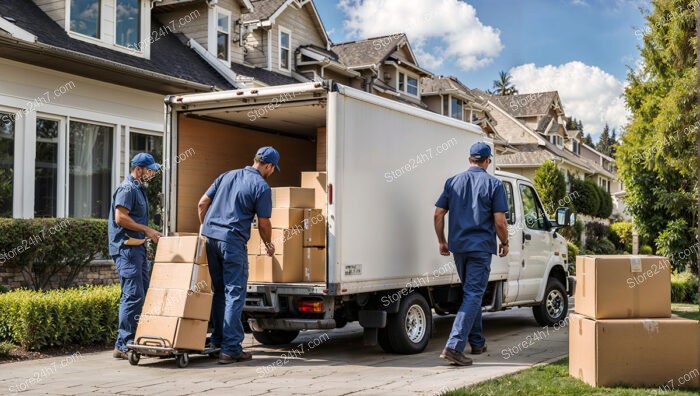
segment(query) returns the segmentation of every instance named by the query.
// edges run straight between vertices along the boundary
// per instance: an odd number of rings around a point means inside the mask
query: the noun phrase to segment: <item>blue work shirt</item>
[[[267,218],[271,217],[272,204],[271,189],[258,170],[248,165],[243,169],[229,171],[220,175],[205,193],[212,201],[206,214],[202,230],[204,236],[229,243],[229,252],[236,254],[241,262],[247,262],[247,242],[250,237],[250,228],[255,214],[260,218]]]
[[[149,205],[146,193],[146,187],[137,181],[132,175],[128,175],[124,180],[117,188],[113,194],[109,216],[108,230],[109,242],[109,254],[112,256],[119,254],[119,249],[129,236],[133,238],[141,239],[145,238],[145,233],[141,232],[128,230],[116,223],[115,218],[115,211],[117,206],[121,206],[129,210],[129,215],[136,223],[148,226],[149,214]]]
[[[482,167],[472,166],[466,171],[449,178],[445,183],[444,190],[435,205],[449,211],[448,248],[452,253],[485,252],[493,254],[497,254],[496,232],[494,220],[494,212],[508,212],[508,203],[502,182],[489,174]]]

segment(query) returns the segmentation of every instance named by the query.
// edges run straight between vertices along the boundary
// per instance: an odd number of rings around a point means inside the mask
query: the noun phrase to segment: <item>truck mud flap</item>
[[[252,330],[256,332],[260,332],[266,330],[303,330],[326,329],[332,329],[336,328],[336,323],[334,319],[285,319],[263,318],[258,318],[256,319],[249,319],[248,322]]]

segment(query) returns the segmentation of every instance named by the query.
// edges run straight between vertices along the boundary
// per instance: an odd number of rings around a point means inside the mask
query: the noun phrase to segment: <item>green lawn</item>
[[[517,373],[492,380],[467,388],[463,388],[443,394],[450,396],[465,396],[472,395],[476,396],[503,395],[620,395],[631,396],[655,394],[672,396],[689,395],[698,395],[700,390],[684,391],[677,390],[660,392],[659,388],[651,389],[609,388],[595,388],[587,385],[581,381],[568,376],[568,358],[551,364],[532,368]],[[697,305],[687,304],[673,304],[673,313],[686,318],[700,320],[700,312]]]
[[[661,391],[657,389],[601,388],[595,388],[587,385],[581,381],[568,376],[568,358],[548,365],[534,367],[515,374],[502,377],[467,388],[463,388],[443,394],[452,396],[529,395],[613,395],[638,396],[654,394],[673,396],[697,395],[700,390],[692,391]]]

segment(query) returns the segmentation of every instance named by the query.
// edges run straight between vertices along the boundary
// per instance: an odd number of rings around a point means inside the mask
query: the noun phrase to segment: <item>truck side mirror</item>
[[[559,207],[556,212],[556,220],[557,226],[562,227],[566,227],[571,225],[572,219],[575,221],[575,214],[571,213],[571,209],[564,207]]]

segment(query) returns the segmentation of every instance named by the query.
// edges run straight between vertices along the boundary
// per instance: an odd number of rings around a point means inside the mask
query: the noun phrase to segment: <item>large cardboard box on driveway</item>
[[[158,242],[154,262],[158,263],[162,262],[169,263],[188,263],[207,264],[206,245],[206,238],[198,236],[173,236],[169,237],[161,237]]]
[[[168,289],[188,290],[196,292],[206,293],[210,293],[212,282],[209,271],[208,265],[202,265],[190,263],[155,263],[151,276],[149,287],[155,288]]]
[[[180,349],[200,351],[204,350],[208,325],[208,320],[203,320],[187,319],[167,316],[141,315],[139,321],[136,333],[136,340],[143,336],[156,337],[160,337],[168,341],[170,347]],[[143,344],[144,340],[140,342]]]
[[[150,287],[147,293],[141,315],[170,316],[188,319],[209,320],[211,311],[212,299],[212,294],[208,293],[193,292],[188,290],[169,289],[165,289]]]
[[[681,387],[700,387],[700,322],[681,318],[647,319],[607,319],[595,320],[573,312],[569,318],[569,374],[593,386],[612,386],[620,384],[651,387],[668,386],[672,384],[674,388]]]
[[[578,256],[576,262],[575,312],[597,319],[671,318],[670,263],[665,257],[649,256],[610,255],[612,256]]]

